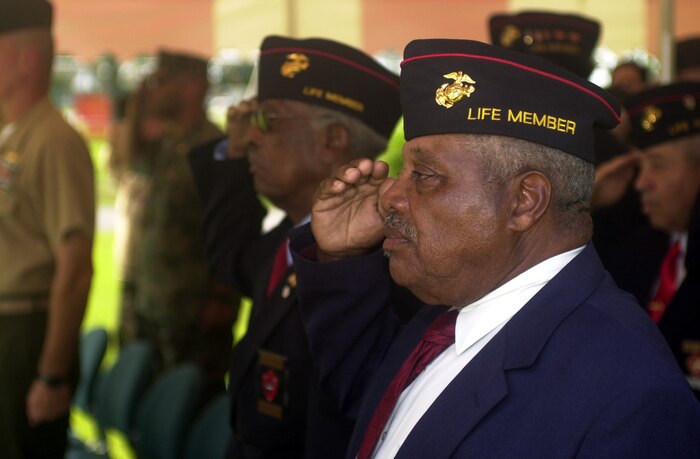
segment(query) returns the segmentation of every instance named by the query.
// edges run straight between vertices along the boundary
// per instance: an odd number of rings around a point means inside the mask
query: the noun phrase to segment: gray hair
[[[593,188],[595,172],[594,165],[563,151],[525,140],[497,135],[463,135],[463,147],[477,153],[488,176],[488,181],[497,184],[503,184],[507,180],[519,174],[532,171],[540,172],[549,179],[552,189],[550,207],[555,212],[564,228],[573,230],[581,224],[581,217],[585,217],[590,223],[590,201]]]
[[[312,121],[313,128],[321,128],[333,124],[341,124],[348,130],[349,136],[348,154],[353,158],[369,157],[374,158],[386,149],[388,139],[375,131],[358,119],[343,113],[337,111],[314,105],[311,109],[313,114],[315,115]]]
[[[684,151],[690,163],[697,167],[700,167],[700,134],[692,134],[692,135],[676,140],[678,148]]]

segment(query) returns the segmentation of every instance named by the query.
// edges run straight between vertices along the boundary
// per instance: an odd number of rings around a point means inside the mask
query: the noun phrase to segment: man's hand
[[[35,426],[43,422],[47,422],[55,420],[67,414],[69,410],[71,401],[71,392],[69,386],[65,384],[55,387],[50,387],[41,381],[35,380],[31,386],[27,396],[26,405],[26,410],[28,421],[31,426]]]
[[[249,131],[251,127],[250,118],[258,109],[258,102],[254,99],[241,101],[236,105],[229,108],[227,114],[227,135],[229,143],[227,153],[227,157],[231,159],[242,158],[244,157],[250,141],[249,136]]]
[[[621,199],[634,177],[639,159],[639,154],[636,150],[628,153],[615,157],[601,164],[596,168],[594,185],[591,203],[592,210],[597,210],[614,204]]]
[[[358,159],[336,169],[331,177],[324,180],[317,191],[312,211],[311,227],[317,242],[319,260],[339,259],[366,254],[378,246],[383,239],[383,218],[378,209],[379,189],[387,177],[389,168],[386,163],[367,159]]]

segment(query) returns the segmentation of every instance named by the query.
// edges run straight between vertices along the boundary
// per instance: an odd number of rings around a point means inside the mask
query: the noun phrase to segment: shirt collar
[[[556,255],[541,262],[507,282],[478,300],[461,309],[457,318],[455,332],[455,349],[458,354],[462,353],[475,343],[493,330],[506,322],[516,313],[548,282],[584,249],[583,245],[582,247]]]
[[[294,229],[302,226],[310,222],[311,220],[311,215],[309,214],[301,220],[301,221],[294,225]],[[287,266],[293,266],[293,259],[292,257],[290,248],[288,242],[287,244],[287,253],[286,251],[287,257]]]
[[[670,246],[677,241],[679,242],[681,250],[681,254],[683,255],[682,259],[687,251],[688,237],[688,232],[676,232],[671,235],[671,239]]]

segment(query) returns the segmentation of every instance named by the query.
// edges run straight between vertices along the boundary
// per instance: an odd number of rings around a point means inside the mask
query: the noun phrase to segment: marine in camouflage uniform
[[[138,337],[138,318],[135,312],[135,264],[141,246],[140,232],[142,227],[143,217],[149,194],[155,159],[161,149],[166,126],[165,122],[157,117],[148,102],[148,86],[143,84],[125,100],[123,116],[118,119],[112,134],[108,166],[116,187],[114,236],[113,253],[116,275],[120,283],[120,311],[118,335],[120,343],[129,343]]]
[[[232,340],[231,329],[239,299],[231,290],[217,283],[211,276],[203,251],[201,230],[202,210],[185,156],[194,146],[222,136],[222,132],[207,119],[201,107],[205,91],[196,92],[197,85],[206,80],[206,62],[189,56],[162,52],[160,56],[159,67],[155,75],[154,105],[162,105],[162,116],[170,121],[161,148],[155,155],[149,189],[143,213],[139,248],[134,266],[134,307],[137,335],[154,344],[161,358],[160,369],[166,369],[182,361],[194,361],[203,369],[209,383],[208,396],[223,388],[224,375],[228,368]]]

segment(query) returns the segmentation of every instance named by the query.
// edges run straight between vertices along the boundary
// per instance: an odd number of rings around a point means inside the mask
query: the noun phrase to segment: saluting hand
[[[316,193],[312,212],[311,227],[317,242],[319,260],[339,259],[366,254],[374,249],[383,241],[383,218],[378,209],[379,193],[380,186],[384,183],[388,175],[389,168],[387,164],[381,161],[373,161],[369,159],[358,159],[337,168],[332,175],[321,183]]]
[[[227,114],[227,128],[228,146],[227,155],[229,159],[243,158],[248,148],[250,141],[249,133],[251,126],[250,119],[259,107],[256,99],[242,100],[237,105],[229,107]]]
[[[622,198],[635,175],[639,160],[639,152],[635,150],[630,152],[613,158],[599,165],[596,169],[595,176],[595,180],[591,202],[591,206],[592,210],[597,210],[614,204]]]

